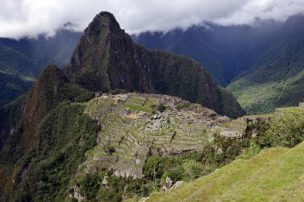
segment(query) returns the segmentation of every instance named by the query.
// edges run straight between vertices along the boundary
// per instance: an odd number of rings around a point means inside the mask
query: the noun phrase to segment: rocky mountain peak
[[[111,32],[116,32],[121,31],[120,25],[119,24],[116,20],[114,16],[109,12],[107,12],[103,11],[96,15],[93,20],[85,31],[86,33],[93,30],[96,31],[100,31],[104,29],[106,29]]]
[[[68,71],[74,78],[75,76],[78,83],[90,90],[97,91],[106,91],[117,88],[124,89],[131,91],[149,92],[153,92],[151,77],[147,76],[148,72],[143,68],[147,59],[145,58],[140,58],[138,47],[133,42],[130,36],[122,30],[112,14],[107,12],[100,12],[93,20],[85,30],[78,46],[75,50],[71,61],[71,65]]]
[[[129,35],[122,30],[112,14],[107,12],[100,12],[93,20],[85,30],[78,46],[75,50],[69,67],[67,71],[71,78],[80,85],[91,91],[101,91],[105,92],[116,89],[123,89],[129,91],[133,91],[147,93],[157,93],[178,96],[189,101],[199,103],[206,107],[210,108],[221,114],[226,114],[235,117],[243,114],[243,111],[234,98],[217,87],[210,77],[198,63],[188,58],[161,51],[153,51],[142,47],[134,43]]]

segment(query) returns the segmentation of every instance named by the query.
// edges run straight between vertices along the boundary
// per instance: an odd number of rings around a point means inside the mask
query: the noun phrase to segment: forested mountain
[[[302,25],[304,21],[304,16],[295,16],[286,21],[286,22],[269,40],[269,44],[268,49],[264,52],[258,65],[250,73],[231,83],[227,88],[232,91],[244,108],[250,113],[263,113],[273,111],[275,108],[294,105],[304,100],[304,84],[303,80],[304,72],[304,26]]]
[[[178,29],[172,30],[166,33],[158,32],[148,32],[133,36],[133,39],[138,43],[150,48],[157,49],[162,49],[174,52],[188,56],[200,62],[205,67],[207,72],[220,84],[225,85],[229,84],[233,79],[245,72],[255,67],[260,62],[259,59],[265,50],[269,46],[268,42],[268,38],[275,34],[281,25],[272,21],[262,21],[253,26],[246,25],[228,26],[222,26],[206,22],[204,25],[195,25],[185,30]]]
[[[210,23],[200,26],[194,26],[185,30],[173,30],[166,33],[144,33],[133,37],[137,42],[151,48],[168,50],[189,56],[200,62],[217,82],[223,85],[229,85],[228,89],[232,91],[246,111],[250,113],[259,113],[273,111],[276,107],[293,105],[304,99],[303,89],[301,80],[303,67],[303,49],[304,31],[303,27],[304,15],[297,15],[289,18],[284,23],[280,23],[272,21],[258,21],[252,26],[220,26]],[[295,99],[288,99],[291,97]]]

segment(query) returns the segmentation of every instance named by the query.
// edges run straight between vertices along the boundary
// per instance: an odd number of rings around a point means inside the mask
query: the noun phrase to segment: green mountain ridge
[[[229,92],[232,90],[248,113],[264,113],[272,111],[277,107],[295,105],[302,99],[301,82],[299,79],[302,65],[301,58],[303,46],[303,28],[302,30],[303,15],[300,14],[289,17],[285,22],[263,21],[256,21],[254,26],[222,26],[207,22],[203,25],[193,26],[185,30],[175,29],[165,33],[158,32],[154,33],[147,32],[136,36],[131,36],[135,43],[142,44],[146,47],[156,49],[161,49],[190,57],[202,64],[207,72],[217,84],[226,85],[232,83],[228,88]],[[61,67],[69,63],[74,48],[77,44],[81,34],[71,32],[64,30],[60,30],[55,37],[51,38],[38,37],[36,40],[29,39],[13,40],[0,38],[0,70],[23,77],[35,77],[45,65],[53,63]],[[0,98],[6,104],[13,100],[17,96],[12,96],[8,94],[6,99],[6,94]],[[295,97],[295,101],[290,101],[287,96],[290,92]],[[267,81],[260,81],[266,75],[276,74],[276,76],[269,76]],[[19,79],[16,80],[18,86]],[[0,85],[5,87],[5,83]],[[5,93],[9,89],[4,89]],[[291,71],[288,69],[296,69]],[[277,74],[279,71],[281,75]]]
[[[301,79],[303,68],[303,45],[304,35],[303,24],[304,18],[303,13],[289,17],[286,21],[281,22],[258,20],[252,25],[230,26],[222,26],[207,22],[203,25],[195,25],[184,30],[180,29],[175,29],[164,33],[160,32],[146,32],[133,37],[136,42],[150,48],[172,51],[176,53],[186,55],[200,62],[215,81],[219,84],[226,86],[228,85],[227,89],[232,92],[246,112],[251,114],[272,112],[276,107],[293,106],[304,99],[303,87]]]
[[[303,16],[297,16],[290,20],[291,22],[287,23],[283,28],[272,40],[272,45],[267,52],[264,53],[264,62],[254,70],[252,71],[228,85],[227,89],[231,90],[247,113],[265,113],[273,111],[276,107],[292,106],[296,105],[304,99],[303,85],[302,82],[304,62],[304,39],[302,34],[303,28],[298,26],[298,23],[302,22]]]

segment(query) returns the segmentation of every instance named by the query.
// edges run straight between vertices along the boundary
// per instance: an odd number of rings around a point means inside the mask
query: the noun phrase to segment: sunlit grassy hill
[[[246,160],[239,159],[215,171],[208,176],[202,177],[193,182],[185,184],[167,193],[155,194],[150,197],[147,201],[164,201],[168,202],[173,201],[303,201],[304,199],[303,185],[304,181],[304,160],[303,156],[304,150],[304,142],[295,147],[290,149],[280,147],[276,148],[266,149],[261,152],[256,156],[250,159]]]

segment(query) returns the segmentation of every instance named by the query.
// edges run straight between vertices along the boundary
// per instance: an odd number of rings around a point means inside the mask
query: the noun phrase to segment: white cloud
[[[233,12],[228,16],[222,17],[216,20],[215,21],[221,24],[227,25],[234,24],[250,24],[254,22],[256,18],[263,19],[273,19],[278,21],[282,21],[286,20],[289,16],[302,13],[304,12],[304,0],[255,0],[247,3],[240,9]]]
[[[81,31],[85,28],[95,15],[101,11],[109,11],[113,13],[123,28],[130,33],[138,33],[144,31],[165,31],[177,27],[185,28],[191,25],[200,23],[204,20],[212,21],[223,24],[243,24],[252,23],[256,18],[265,19],[285,20],[288,16],[299,13],[304,12],[304,0],[1,0],[0,15],[0,36],[5,37],[18,38],[26,36],[31,37],[35,37],[39,34],[54,35],[58,29],[63,27],[68,23],[72,23],[74,30]]]

